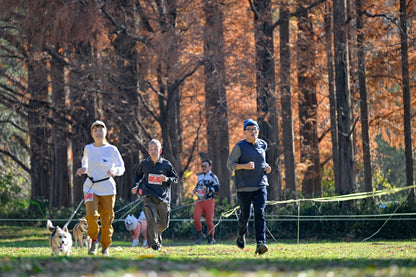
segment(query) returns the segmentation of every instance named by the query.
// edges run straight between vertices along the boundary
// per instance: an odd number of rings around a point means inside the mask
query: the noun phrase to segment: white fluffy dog
[[[140,216],[138,220],[134,215],[128,215],[125,220],[125,226],[126,228],[131,234],[133,242],[132,241],[132,246],[137,246],[139,243],[139,237],[141,236],[143,237],[143,241],[142,246],[146,246],[147,244],[147,222],[143,210],[140,214]]]
[[[69,229],[65,226],[64,230],[59,227],[55,227],[50,220],[47,220],[47,228],[50,233],[49,242],[52,251],[52,255],[61,255],[61,253],[66,254],[64,255],[69,256],[71,251],[72,243],[72,237],[68,230]]]

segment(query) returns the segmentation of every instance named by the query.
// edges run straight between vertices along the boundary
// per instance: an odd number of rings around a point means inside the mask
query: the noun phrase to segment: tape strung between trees
[[[299,243],[299,237],[300,229],[299,231],[300,221],[300,203],[308,201],[317,202],[335,202],[355,200],[381,196],[391,194],[397,193],[402,191],[411,189],[416,187],[416,185],[411,186],[381,190],[370,192],[365,192],[349,194],[330,197],[326,197],[306,199],[305,198],[299,199],[292,199],[280,201],[266,201],[266,205],[273,205],[294,203],[298,203],[298,213],[297,220],[298,224],[297,237],[297,243]],[[219,225],[223,217],[227,218],[234,214],[236,214],[239,207],[239,205],[230,210],[222,213],[218,223],[214,227],[214,228]],[[392,217],[398,209],[402,204],[402,202],[395,210],[393,214],[390,215],[379,229],[375,233],[368,237],[363,240],[365,241],[371,238],[379,232]],[[270,234],[272,233],[267,229]]]
[[[330,197],[312,198],[308,199],[304,198],[300,199],[292,199],[280,201],[267,201],[265,205],[275,205],[282,204],[297,203],[309,201],[318,202],[336,202],[343,201],[356,200],[374,197],[377,197],[385,195],[397,193],[406,190],[416,187],[416,185],[411,186],[381,190],[370,192],[365,192],[349,194]],[[236,212],[240,208],[238,206],[230,210],[222,213],[221,216],[226,218],[230,216]]]

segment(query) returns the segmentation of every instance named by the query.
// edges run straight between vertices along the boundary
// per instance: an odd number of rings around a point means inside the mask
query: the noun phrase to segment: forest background
[[[28,207],[35,216],[39,205],[46,205],[50,210],[61,207],[74,207],[82,198],[83,178],[76,176],[85,144],[92,142],[89,125],[96,119],[102,119],[108,126],[108,140],[119,148],[126,165],[126,173],[117,179],[118,199],[131,200],[132,175],[138,162],[147,156],[147,143],[152,138],[161,139],[164,148],[163,156],[171,161],[180,175],[180,184],[172,188],[173,204],[180,205],[192,198],[191,194],[202,159],[213,159],[213,171],[220,179],[219,201],[230,204],[235,202],[232,175],[226,167],[226,160],[233,145],[243,138],[242,121],[247,118],[255,118],[260,124],[260,137],[268,142],[267,159],[273,170],[269,177],[269,200],[278,200],[340,195],[413,185],[413,136],[415,68],[415,1],[335,0],[300,1],[242,0],[213,1],[209,0],[69,1],[38,1],[0,0],[0,200],[3,216]],[[414,188],[402,194],[401,199],[414,203]],[[390,200],[399,201],[396,194]]]

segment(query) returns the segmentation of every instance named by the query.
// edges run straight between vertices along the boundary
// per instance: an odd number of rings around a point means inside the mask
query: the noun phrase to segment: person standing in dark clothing
[[[253,205],[254,211],[255,229],[257,245],[255,253],[261,255],[267,252],[268,248],[266,244],[266,222],[264,216],[264,212],[267,199],[267,192],[268,180],[266,174],[271,173],[271,167],[266,162],[266,155],[267,143],[263,140],[258,138],[259,128],[257,122],[252,119],[246,119],[243,124],[245,138],[237,143],[233,148],[227,161],[227,166],[230,171],[235,171],[235,184],[237,192],[237,196],[241,212],[238,221],[238,229],[236,243],[239,248],[244,249],[246,244],[245,236],[247,232],[248,225],[248,221],[251,215],[251,205]]]
[[[153,138],[148,145],[148,149],[149,157],[141,161],[138,166],[135,173],[133,187],[131,191],[134,194],[138,193],[143,196],[143,210],[145,214],[148,225],[148,245],[155,250],[159,250],[162,245],[162,233],[169,227],[170,213],[171,189],[171,184],[178,184],[178,176],[172,164],[168,160],[161,158],[162,149],[160,141]]]

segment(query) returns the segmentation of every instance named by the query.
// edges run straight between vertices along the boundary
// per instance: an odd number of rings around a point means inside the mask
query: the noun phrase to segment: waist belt
[[[94,179],[93,178],[88,176],[88,177],[94,185],[94,183],[96,183],[104,181],[110,179],[110,177],[108,177],[94,181]]]

